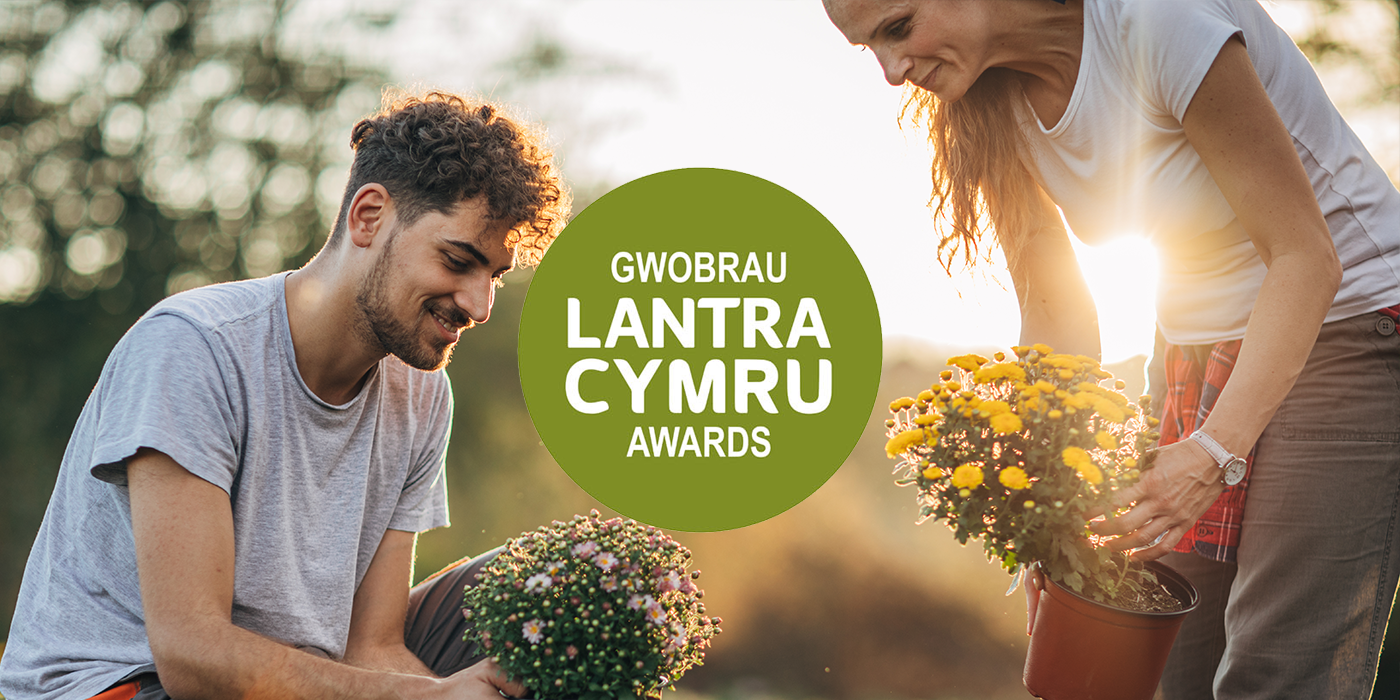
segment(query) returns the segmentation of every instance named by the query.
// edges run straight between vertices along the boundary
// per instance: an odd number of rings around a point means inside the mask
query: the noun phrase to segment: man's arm
[[[421,660],[405,647],[404,630],[413,568],[416,534],[391,529],[386,532],[364,577],[355,594],[344,662],[360,668],[426,676],[434,675]]]
[[[203,698],[498,698],[497,687],[513,695],[524,694],[519,683],[508,683],[495,665],[486,661],[446,679],[364,670],[313,656],[236,626],[231,621],[234,574],[234,542],[231,504],[226,492],[185,470],[164,453],[142,448],[127,466],[137,564],[148,637],[161,682],[171,696],[196,700]]]

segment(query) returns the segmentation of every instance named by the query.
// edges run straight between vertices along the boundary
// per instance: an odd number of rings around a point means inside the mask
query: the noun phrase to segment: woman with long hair
[[[990,233],[1005,257],[1020,303],[1023,341],[1094,356],[1099,352],[1098,320],[1059,212],[1078,238],[1092,245],[1124,232],[1145,232],[1160,253],[1157,325],[1166,342],[1163,436],[1154,467],[1120,496],[1127,513],[1093,525],[1116,548],[1164,561],[1190,577],[1202,594],[1202,606],[1186,619],[1162,683],[1167,698],[1367,698],[1370,691],[1400,565],[1393,553],[1400,517],[1400,338],[1394,326],[1400,307],[1400,194],[1332,105],[1306,58],[1254,0],[825,0],[828,15],[850,42],[871,49],[891,84],[911,87],[906,109],[926,128],[934,150],[932,206],[941,229],[940,262],[990,260]]]

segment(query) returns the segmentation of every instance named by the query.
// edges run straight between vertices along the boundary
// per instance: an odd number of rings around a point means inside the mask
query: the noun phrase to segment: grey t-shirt
[[[358,396],[341,406],[324,403],[307,388],[297,370],[286,309],[284,275],[212,286],[176,295],[155,306],[123,337],[109,357],[68,443],[54,491],[27,565],[0,672],[0,692],[12,700],[88,698],[135,671],[153,668],[138,585],[125,463],[141,447],[154,448],[229,494],[233,511],[235,551],[233,623],[259,634],[337,658],[345,653],[353,596],[386,530],[423,531],[448,524],[443,466],[452,413],[451,389],[445,372],[424,373],[388,356],[372,370]]]

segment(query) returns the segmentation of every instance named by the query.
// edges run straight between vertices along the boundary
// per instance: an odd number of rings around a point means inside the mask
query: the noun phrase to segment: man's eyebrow
[[[490,266],[490,261],[477,247],[472,244],[467,242],[449,239],[442,239],[444,243],[448,244],[461,250],[472,256],[477,262],[483,266]],[[507,272],[513,268],[513,264],[496,270],[496,274]]]

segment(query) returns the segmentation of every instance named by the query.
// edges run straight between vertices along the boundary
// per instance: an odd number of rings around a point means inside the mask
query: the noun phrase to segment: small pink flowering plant
[[[706,617],[702,591],[695,584],[699,571],[686,572],[692,556],[689,550],[658,529],[620,518],[604,520],[595,512],[512,538],[500,555],[483,569],[478,584],[465,590],[464,613],[476,628],[467,634],[491,654],[509,677],[520,680],[535,698],[565,698],[583,700],[657,698],[690,668],[701,664],[711,638],[719,632],[720,617]]]
[[[980,539],[987,556],[1015,574],[1022,564],[1038,563],[1052,580],[1095,600],[1137,606],[1141,600],[1155,598],[1156,578],[1136,560],[1101,547],[1086,525],[1086,513],[1111,513],[1114,492],[1136,481],[1151,464],[1150,446],[1159,438],[1155,420],[1121,394],[1125,383],[1116,381],[1091,358],[1054,353],[1050,347],[1014,347],[1014,360],[998,352],[992,361],[975,353],[951,358],[939,381],[915,397],[900,398],[891,404],[886,454],[897,461],[898,485],[917,487],[921,522],[930,518],[945,521],[961,544]]]

